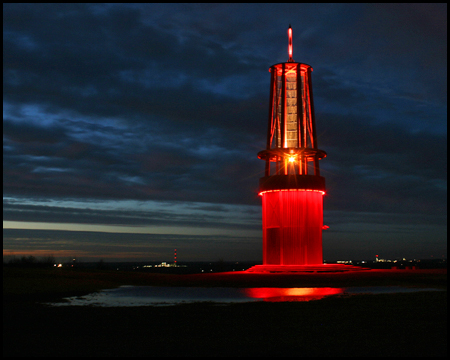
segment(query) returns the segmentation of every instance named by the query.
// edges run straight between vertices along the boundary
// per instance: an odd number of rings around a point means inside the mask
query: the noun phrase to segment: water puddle
[[[434,291],[438,289],[424,289],[393,286],[389,287],[361,287],[339,288],[245,288],[213,287],[209,288],[199,287],[169,287],[147,286],[122,286],[115,289],[109,289],[79,297],[64,298],[65,302],[47,304],[53,306],[91,306],[108,307],[159,306],[201,302],[211,302],[221,304],[262,301],[274,302],[285,301],[304,301],[319,300],[329,296],[343,295],[395,293],[423,291]]]

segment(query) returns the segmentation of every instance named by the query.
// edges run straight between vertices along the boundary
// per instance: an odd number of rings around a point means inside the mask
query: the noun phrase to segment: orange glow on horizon
[[[37,258],[53,256],[56,258],[67,258],[80,257],[80,256],[84,257],[88,257],[89,255],[86,251],[68,250],[23,250],[3,249],[3,257],[28,256],[33,256]]]
[[[10,258],[19,257],[26,256],[24,257],[32,256],[38,259],[52,256],[56,259],[61,259],[74,258],[81,259],[89,261],[95,261],[99,259],[128,259],[132,260],[137,258],[141,258],[143,257],[141,252],[106,252],[94,251],[92,252],[84,250],[23,250],[7,249],[3,249],[3,257]]]

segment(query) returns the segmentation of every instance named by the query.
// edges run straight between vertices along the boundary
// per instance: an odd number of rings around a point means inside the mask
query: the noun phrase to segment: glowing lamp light
[[[290,156],[288,159],[288,161],[292,163],[293,162],[295,161],[295,156]]]

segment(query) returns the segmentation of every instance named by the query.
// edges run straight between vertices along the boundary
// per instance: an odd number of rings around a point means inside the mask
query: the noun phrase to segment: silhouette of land
[[[209,303],[201,303],[162,307],[112,308],[88,307],[50,307],[42,303],[60,300],[64,297],[81,295],[102,289],[126,285],[256,287],[312,287],[383,286],[396,285],[447,290],[447,269],[431,270],[374,270],[352,273],[330,274],[246,274],[241,272],[181,275],[96,270],[33,269],[3,268],[3,356],[291,356],[447,356],[447,312],[446,291],[331,297],[311,302],[248,303],[219,306]]]

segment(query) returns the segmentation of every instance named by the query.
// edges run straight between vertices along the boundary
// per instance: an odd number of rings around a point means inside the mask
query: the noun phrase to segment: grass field
[[[114,308],[80,307],[50,307],[40,304],[46,301],[56,301],[66,296],[82,295],[96,290],[125,285],[210,286],[269,287],[301,287],[397,285],[446,289],[447,278],[446,271],[369,271],[364,274],[342,274],[268,275],[235,273],[186,275],[148,274],[127,272],[97,271],[65,271],[5,268],[3,274],[3,356],[397,356],[447,356],[447,312],[446,291],[333,297],[311,302],[249,303],[220,306],[202,303],[163,307]]]

